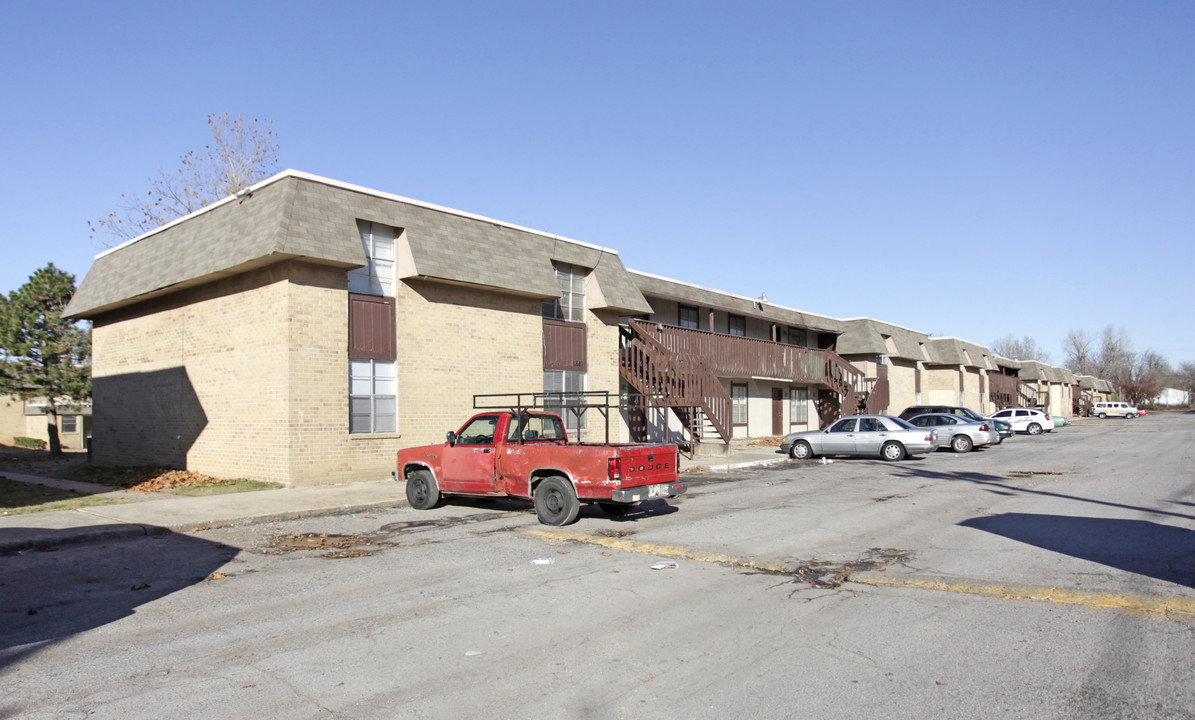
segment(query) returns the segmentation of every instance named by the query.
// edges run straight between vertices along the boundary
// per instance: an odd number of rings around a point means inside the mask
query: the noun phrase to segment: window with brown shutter
[[[587,337],[586,324],[543,318],[543,369],[587,372]]]
[[[349,293],[349,358],[365,360],[396,360],[397,355],[396,338],[396,318],[394,298]]]

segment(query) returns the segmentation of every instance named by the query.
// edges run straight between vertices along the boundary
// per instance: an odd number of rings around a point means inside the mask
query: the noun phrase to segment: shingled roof
[[[886,355],[890,357],[915,361],[928,361],[929,359],[922,347],[929,341],[929,335],[918,331],[869,318],[852,318],[843,321],[844,333],[837,341],[836,352],[841,355]],[[890,343],[885,338],[892,339]]]
[[[932,364],[945,365],[954,365],[986,369],[995,369],[996,365],[989,350],[984,346],[957,338],[951,337],[936,337],[930,339],[927,345]]]
[[[703,287],[635,270],[628,270],[641,295],[676,301],[791,326],[835,334],[843,331],[841,321],[825,316],[809,313],[743,296]]]
[[[478,216],[287,169],[235,197],[228,198],[99,255],[66,310],[71,317],[82,318],[270,264],[296,258],[347,269],[367,264],[356,221],[361,219],[405,229],[398,242],[398,276],[469,285],[544,298],[561,296],[549,259],[591,269],[597,286],[586,303],[593,309],[607,308],[627,314],[650,312],[650,307],[631,280],[616,251]]]

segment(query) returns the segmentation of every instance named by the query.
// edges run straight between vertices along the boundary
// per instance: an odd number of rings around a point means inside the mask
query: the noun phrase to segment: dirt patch
[[[280,554],[298,551],[321,551],[314,556],[324,559],[340,559],[369,556],[373,552],[367,547],[380,545],[374,540],[360,536],[319,533],[305,533],[274,537],[267,545],[267,554]]]
[[[795,571],[790,570],[794,577],[795,582],[821,589],[837,588],[849,579],[850,574],[861,571],[872,571],[879,570],[891,564],[902,564],[908,561],[910,553],[890,548],[871,548],[863,557],[857,560],[845,562],[823,561],[810,561],[797,563]]]
[[[772,437],[765,437],[746,443],[748,446],[779,447],[784,441],[784,436],[774,436]]]
[[[184,470],[148,470],[138,477],[128,489],[144,493],[163,491],[186,487],[202,487],[237,484],[238,480],[222,480]]]

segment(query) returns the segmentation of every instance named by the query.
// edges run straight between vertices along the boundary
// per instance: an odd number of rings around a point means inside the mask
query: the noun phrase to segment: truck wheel
[[[637,503],[625,504],[627,503],[598,503],[599,508],[606,514],[615,517],[620,517],[626,515],[636,508]]]
[[[580,504],[574,490],[567,480],[558,476],[554,476],[545,479],[537,486],[534,495],[534,504],[539,521],[543,524],[554,526],[561,526],[571,523],[576,520],[580,508]]]
[[[406,482],[406,496],[411,507],[420,510],[425,510],[434,508],[440,499],[440,495],[436,481],[433,475],[428,470],[418,470],[408,476]]]

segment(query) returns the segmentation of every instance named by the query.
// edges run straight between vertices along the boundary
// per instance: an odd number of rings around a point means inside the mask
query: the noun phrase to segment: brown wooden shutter
[[[365,295],[349,294],[349,355],[350,359],[393,361],[397,357],[396,334],[396,315],[394,298]]]
[[[544,318],[543,323],[543,369],[587,372],[587,341],[586,324]]]

